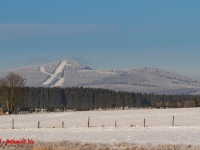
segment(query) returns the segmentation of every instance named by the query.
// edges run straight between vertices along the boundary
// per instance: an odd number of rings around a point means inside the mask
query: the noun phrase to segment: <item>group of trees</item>
[[[52,87],[54,88],[44,87],[25,87],[26,81],[22,76],[13,73],[9,73],[8,75],[0,80],[0,95],[1,105],[6,107],[7,111],[10,113],[15,113],[18,107],[23,108],[39,108],[46,109],[49,111],[56,109],[61,109],[85,110],[89,110],[102,108],[103,109],[126,108],[154,107],[156,108],[165,107],[173,108],[190,107],[195,107],[199,106],[200,96],[184,95],[159,95],[151,93],[152,94],[146,94],[130,92],[119,91],[117,92],[112,90],[104,89],[98,89],[78,87],[66,88]]]
[[[126,108],[139,108],[143,107],[166,108],[166,107],[171,108],[196,107],[198,106],[198,100],[200,100],[200,96],[186,95],[159,95],[151,93],[152,94],[146,94],[130,92],[120,91],[117,92],[112,90],[104,89],[99,89],[78,87],[64,88],[54,87],[50,88],[44,87],[26,87],[23,89],[26,94],[28,98],[23,102],[21,107],[47,108],[53,107],[56,109],[60,109],[64,107],[65,109],[82,110],[90,110],[102,108],[103,109]]]
[[[5,77],[0,79],[0,99],[1,103],[5,105],[7,110],[10,113],[8,114],[15,113],[17,110],[17,108],[20,101],[24,98],[24,94],[22,90],[22,87],[24,87],[26,83],[26,80],[20,75],[14,73],[10,73],[5,76]]]

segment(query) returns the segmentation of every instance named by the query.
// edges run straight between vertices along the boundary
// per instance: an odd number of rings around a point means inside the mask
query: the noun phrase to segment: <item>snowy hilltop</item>
[[[27,86],[40,87],[52,87],[56,86],[63,87],[78,87],[82,86],[85,87],[100,88],[104,88],[113,90],[117,91],[121,90],[122,91],[139,92],[146,93],[169,94],[200,94],[200,81],[171,72],[165,70],[153,68],[140,68],[132,69],[124,71],[118,70],[108,70],[104,69],[98,70],[93,70],[89,67],[81,63],[74,60],[63,60],[50,63],[40,66],[31,66],[12,70],[8,71],[0,72],[0,77],[4,76],[10,71],[21,74],[25,78],[27,79]]]

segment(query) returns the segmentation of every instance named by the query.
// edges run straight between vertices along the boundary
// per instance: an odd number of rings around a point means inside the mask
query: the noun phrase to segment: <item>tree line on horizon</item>
[[[84,111],[98,109],[111,109],[120,108],[124,109],[131,108],[144,108],[148,107],[159,108],[177,108],[198,107],[199,106],[200,95],[166,95],[164,94],[160,95],[152,93],[148,94],[144,93],[140,93],[110,90],[106,89],[96,88],[70,87],[66,88],[54,87],[25,87],[26,81],[21,75],[10,73],[4,77],[0,79],[0,107],[3,107],[9,114],[16,113],[17,109],[26,110],[29,108],[33,108],[46,109],[50,111],[57,109],[63,110],[68,109],[80,111]]]
[[[148,107],[159,108],[179,108],[198,107],[199,105],[200,96],[196,95],[197,96],[189,95],[160,95],[152,93],[151,94],[120,91],[116,91],[105,89],[101,89],[77,87],[65,88],[55,87],[49,88],[51,87],[24,87],[23,92],[26,96],[22,102],[21,100],[20,107],[23,108],[36,108],[45,109],[49,108],[60,109],[68,109],[80,111],[84,111],[97,109],[102,108],[100,109],[131,108],[144,108]]]

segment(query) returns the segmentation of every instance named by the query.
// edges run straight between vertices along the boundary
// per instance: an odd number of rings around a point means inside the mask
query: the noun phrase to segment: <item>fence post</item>
[[[62,128],[64,128],[64,120],[62,123]]]
[[[115,121],[115,129],[117,126],[117,121]]]
[[[11,128],[14,129],[14,119],[12,119],[12,123]]]
[[[146,120],[144,118],[144,128],[146,125]]]
[[[174,115],[172,121],[172,126],[174,126]]]
[[[90,117],[88,117],[88,129],[90,126]]]
[[[38,128],[40,128],[40,121],[38,121]]]

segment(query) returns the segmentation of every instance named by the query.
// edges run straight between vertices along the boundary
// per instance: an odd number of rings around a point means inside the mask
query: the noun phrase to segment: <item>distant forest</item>
[[[130,92],[119,91],[117,92],[112,90],[104,89],[86,88],[80,87],[66,88],[52,87],[54,88],[38,87],[24,87],[23,90],[25,95],[25,99],[20,103],[20,108],[38,108],[45,109],[49,108],[56,109],[70,109],[80,111],[90,110],[97,109],[101,108],[102,109],[128,108],[143,108],[147,107],[160,108],[175,108],[192,107],[196,107],[200,106],[200,96],[196,95],[168,95],[146,94]]]

